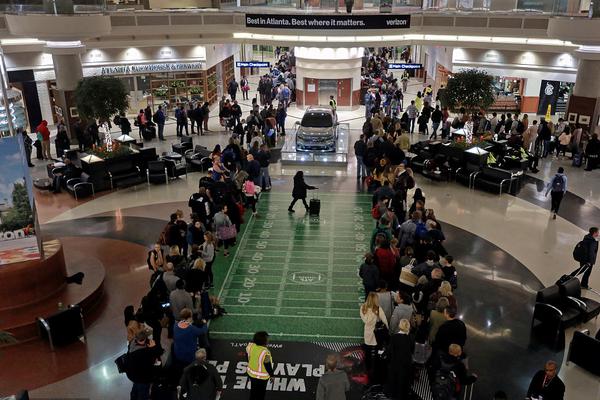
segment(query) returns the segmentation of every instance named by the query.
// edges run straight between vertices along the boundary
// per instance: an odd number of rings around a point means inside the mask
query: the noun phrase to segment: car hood
[[[332,136],[334,133],[334,129],[333,127],[323,128],[317,128],[300,126],[298,129],[297,133],[306,136]]]

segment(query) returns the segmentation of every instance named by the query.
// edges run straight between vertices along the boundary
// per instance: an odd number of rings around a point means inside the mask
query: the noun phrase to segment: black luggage
[[[584,265],[579,267],[571,273],[569,274],[562,275],[556,282],[556,284],[560,286],[561,285],[570,280],[571,278],[576,277],[586,272],[587,269],[592,267],[588,264],[584,264]]]
[[[36,150],[36,158],[39,160],[43,160],[42,145],[40,141],[41,140],[36,140],[33,144]]]
[[[309,202],[309,215],[314,216],[319,216],[320,212],[321,205],[320,203],[320,199],[316,198],[312,198]]]
[[[151,140],[155,138],[156,136],[156,128],[153,126],[149,126],[144,129],[143,128],[142,135],[144,140]]]

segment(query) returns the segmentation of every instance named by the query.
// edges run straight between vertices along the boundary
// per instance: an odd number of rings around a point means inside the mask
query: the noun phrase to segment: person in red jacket
[[[43,159],[47,160],[52,158],[50,152],[50,132],[47,126],[48,124],[46,120],[42,120],[36,129],[36,132],[41,135],[42,149]]]

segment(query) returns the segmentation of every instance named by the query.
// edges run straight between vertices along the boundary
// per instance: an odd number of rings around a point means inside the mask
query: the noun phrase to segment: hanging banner
[[[556,81],[542,80],[540,88],[539,101],[537,113],[539,115],[545,115],[547,112],[550,105],[551,115],[555,114],[557,102],[559,96],[560,82]]]
[[[294,29],[294,28],[332,30],[341,29],[403,29],[410,28],[410,15],[330,15],[275,15],[253,14],[246,14],[246,28],[271,28]]]
[[[26,160],[22,136],[18,135],[14,137],[8,137],[0,139],[0,164],[2,168],[2,174],[0,174],[0,265],[31,260],[39,259],[40,255],[34,225],[32,184]]]

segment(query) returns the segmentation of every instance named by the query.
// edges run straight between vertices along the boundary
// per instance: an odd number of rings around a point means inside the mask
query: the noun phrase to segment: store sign
[[[237,61],[236,63],[236,67],[239,68],[270,68],[271,66],[270,62],[247,61]]]
[[[388,65],[388,69],[395,69],[414,70],[421,69],[423,68],[422,64],[410,63],[389,63]]]
[[[559,95],[560,83],[559,81],[542,80],[541,82],[538,107],[537,115],[546,115],[548,111],[548,107],[550,106],[550,114],[554,116]]]
[[[117,65],[117,66],[101,67],[101,75],[128,75],[145,73],[168,72],[188,71],[195,70],[200,70],[204,68],[204,62],[191,62],[189,63],[167,63],[145,64]]]
[[[319,15],[276,15],[246,14],[246,28],[275,28],[292,29],[296,28],[333,30],[334,29],[401,29],[410,28],[410,15],[337,15],[333,16]]]

